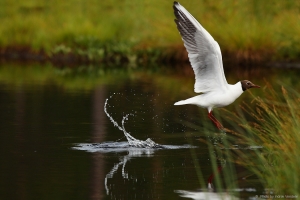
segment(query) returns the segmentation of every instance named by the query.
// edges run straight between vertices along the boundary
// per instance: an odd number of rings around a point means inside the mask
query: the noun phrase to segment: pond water
[[[0,199],[184,199],[188,197],[196,199],[205,198],[218,199],[222,193],[215,193],[208,189],[213,172],[211,158],[207,145],[198,139],[203,138],[208,140],[204,132],[218,132],[207,117],[207,111],[193,106],[173,106],[174,102],[193,96],[193,86],[194,80],[190,68],[157,66],[149,68],[114,68],[91,66],[72,68],[58,68],[47,64],[42,65],[0,64],[0,121],[1,153]],[[299,87],[299,70],[271,69],[265,67],[247,68],[235,68],[226,69],[228,83],[234,83],[240,79],[248,79],[264,87],[265,81]],[[235,197],[250,198],[262,193],[261,184],[254,178],[245,179],[250,174],[243,168],[235,165],[239,184],[233,189]],[[128,115],[128,119],[124,121],[124,127],[131,136],[144,142],[149,138],[156,143],[170,148],[147,148],[129,147],[124,132],[114,125],[104,111],[104,106],[107,99],[107,113],[121,126],[124,115]],[[233,110],[243,101],[251,101],[253,97],[249,93],[245,93],[235,103],[227,108]],[[189,125],[185,122],[203,127],[202,132]],[[263,95],[263,90],[253,90],[252,95]],[[222,111],[216,111],[216,116],[222,121]],[[223,126],[231,126],[224,121]]]

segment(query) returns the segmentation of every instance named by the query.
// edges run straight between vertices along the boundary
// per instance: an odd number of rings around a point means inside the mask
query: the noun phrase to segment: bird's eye
[[[251,83],[249,82],[245,83],[248,85],[251,85]]]

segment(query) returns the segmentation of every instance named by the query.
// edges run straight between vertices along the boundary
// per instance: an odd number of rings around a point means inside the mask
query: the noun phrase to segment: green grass
[[[136,0],[128,1],[118,1],[114,0],[98,1],[94,0],[84,1],[80,0],[62,1],[47,1],[29,0],[25,1],[15,0],[0,0],[0,48],[27,46],[37,50],[44,49],[49,54],[60,52],[66,53],[71,52],[77,55],[83,55],[91,59],[107,57],[110,51],[124,54],[135,62],[135,58],[132,54],[138,50],[169,49],[174,49],[168,53],[174,54],[183,45],[175,26],[172,6],[173,1],[140,1]],[[238,60],[294,60],[300,57],[300,16],[299,12],[300,6],[299,1],[256,1],[249,1],[245,0],[239,1],[230,0],[220,1],[191,1],[183,0],[179,2],[188,9],[212,35],[219,43],[223,51]],[[179,60],[183,56],[176,56]],[[159,55],[163,55],[161,50]]]
[[[268,84],[266,85],[264,98],[256,97],[252,105],[244,104],[235,114],[227,111],[229,122],[240,125],[239,127],[235,126],[234,131],[230,131],[235,135],[230,144],[237,144],[249,146],[262,146],[262,149],[254,149],[253,151],[237,150],[234,153],[234,161],[244,166],[254,173],[258,177],[265,187],[271,189],[275,194],[290,195],[299,195],[300,187],[300,159],[299,155],[300,151],[300,116],[299,112],[300,106],[300,94],[291,88],[282,87],[281,92],[276,91]]]

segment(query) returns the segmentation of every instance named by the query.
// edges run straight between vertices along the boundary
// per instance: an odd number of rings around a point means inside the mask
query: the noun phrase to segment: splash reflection
[[[154,153],[154,150],[152,149],[132,149],[128,151],[129,154],[120,158],[120,162],[114,165],[114,166],[108,174],[106,175],[105,180],[105,186],[106,194],[109,195],[110,193],[110,188],[108,184],[108,179],[112,179],[115,173],[117,173],[118,170],[121,165],[122,167],[122,171],[121,169],[123,179],[125,179],[129,180],[129,176],[128,173],[125,172],[125,168],[126,164],[131,158],[136,157],[140,157],[144,156],[149,157]]]

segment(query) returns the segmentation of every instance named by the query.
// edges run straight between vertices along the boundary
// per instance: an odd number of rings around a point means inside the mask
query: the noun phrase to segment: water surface
[[[158,67],[153,69],[110,69],[93,66],[74,69],[64,68],[60,69],[47,65],[42,66],[34,65],[27,66],[2,64],[0,68],[0,118],[1,156],[0,199],[179,199],[194,195],[207,195],[199,178],[199,170],[201,171],[206,188],[208,179],[212,173],[212,165],[206,144],[198,139],[203,138],[207,140],[206,134],[218,132],[207,118],[207,111],[193,106],[173,106],[174,102],[193,96],[193,77],[187,69],[183,74],[180,69],[162,70]],[[197,148],[151,149],[153,148],[121,148],[121,150],[98,151],[80,150],[72,148],[79,144],[96,144],[108,142],[116,142],[120,145],[126,145],[126,136],[109,120],[104,111],[104,104],[107,98],[110,98],[107,110],[120,125],[125,114],[131,114],[125,124],[126,130],[134,137],[141,140],[150,138],[158,144],[182,147],[196,146]],[[264,80],[275,83],[279,82],[299,88],[299,71],[278,69],[274,70],[260,68],[255,70],[248,69],[240,70],[226,70],[228,82],[234,83],[238,79],[244,77],[259,85],[264,85]],[[242,181],[248,171],[236,165],[236,170],[240,175],[236,191],[241,196],[247,198],[261,193],[262,189],[258,181]],[[242,101],[251,101],[252,97],[246,93],[234,104],[227,108],[233,110]],[[189,126],[185,122],[195,124],[203,128],[203,132]],[[263,95],[262,90],[253,91],[253,95]],[[223,115],[221,110],[216,116]],[[226,127],[231,126],[224,121]]]

